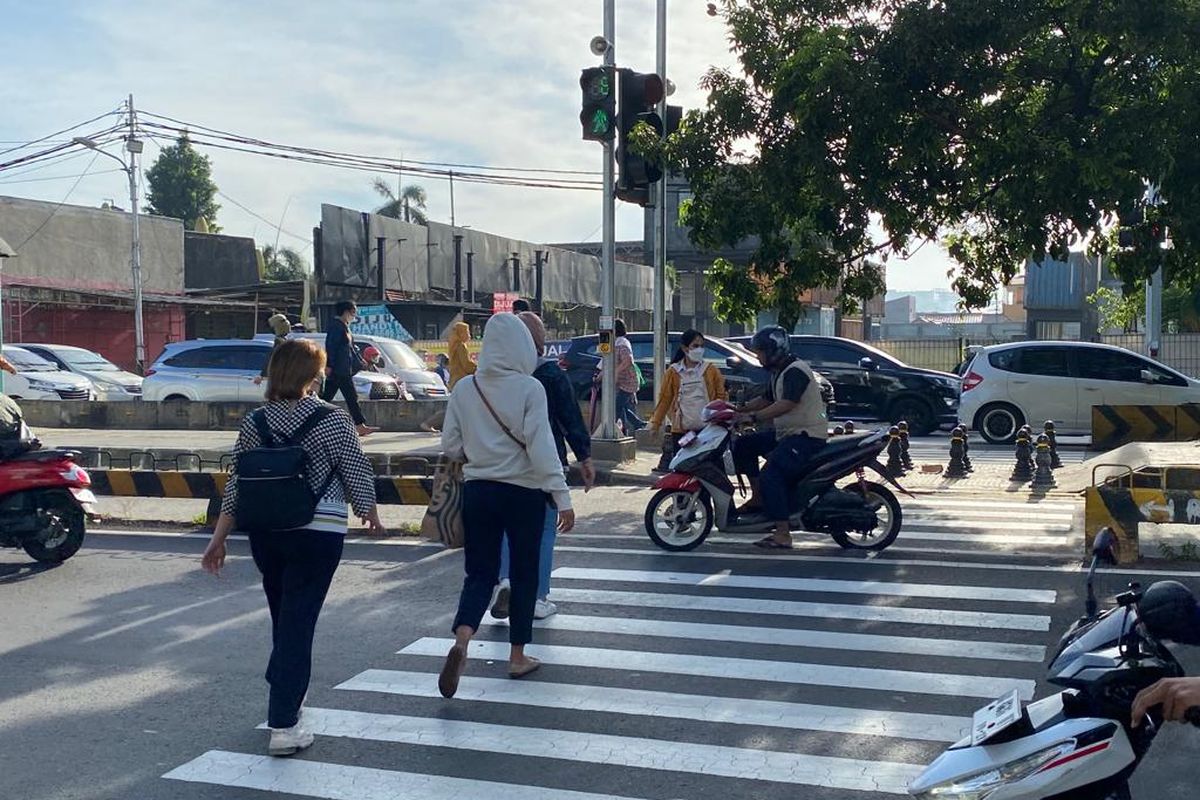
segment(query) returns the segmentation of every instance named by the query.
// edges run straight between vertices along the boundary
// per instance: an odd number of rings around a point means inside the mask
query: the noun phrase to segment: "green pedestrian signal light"
[[[580,85],[582,92],[582,109],[580,115],[583,139],[604,142],[613,140],[616,128],[616,110],[615,67],[593,67],[581,70]]]

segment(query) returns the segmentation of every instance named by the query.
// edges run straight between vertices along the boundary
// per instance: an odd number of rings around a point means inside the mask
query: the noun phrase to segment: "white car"
[[[22,343],[21,347],[53,363],[61,370],[74,373],[88,379],[93,385],[99,400],[110,402],[140,400],[142,395],[142,378],[124,370],[93,351],[73,346],[56,344]]]
[[[56,365],[21,347],[4,344],[2,348],[3,357],[18,371],[16,375],[5,373],[3,377],[4,393],[15,399],[42,400],[91,400],[96,398],[92,383],[84,377],[60,370]]]
[[[1118,347],[1081,342],[1057,341],[1033,341],[981,347],[963,370],[960,419],[990,443],[1011,443],[1022,425],[1028,423],[1038,428],[1047,420],[1053,420],[1059,433],[1090,434],[1093,405],[1174,405],[1200,402],[1200,383],[1148,358]]]
[[[428,369],[420,357],[406,343],[388,337],[354,334],[354,342],[359,351],[373,344],[380,352],[383,359],[378,371],[395,379],[404,386],[414,399],[446,399],[449,393],[441,377]],[[303,338],[313,340],[324,348],[326,334],[319,332],[298,332],[290,334],[288,338]],[[256,339],[273,341],[273,334],[257,334]]]
[[[142,387],[145,401],[179,400],[201,402],[264,402],[266,383],[254,383],[268,360],[272,348],[271,341],[234,339],[230,340],[198,340],[170,343],[147,371]],[[395,380],[385,375],[374,373],[360,373],[353,378],[360,400],[395,400],[400,398],[399,387]]]

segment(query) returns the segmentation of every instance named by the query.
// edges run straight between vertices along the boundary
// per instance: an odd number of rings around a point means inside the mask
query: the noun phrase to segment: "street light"
[[[3,266],[6,260],[10,258],[16,257],[17,253],[8,244],[3,238],[0,238],[0,273],[2,273]],[[2,296],[0,296],[0,347],[2,347],[3,339],[3,303]],[[4,386],[4,375],[3,370],[0,370],[0,392],[3,392]]]
[[[129,178],[130,208],[132,224],[132,278],[134,293],[134,323],[136,372],[140,375],[144,374],[145,364],[145,347],[143,313],[140,232],[138,210],[136,156],[143,151],[143,143],[131,136],[126,138],[125,150],[130,154],[128,162],[102,149],[96,141],[86,137],[73,137],[73,143],[86,147],[118,162]]]

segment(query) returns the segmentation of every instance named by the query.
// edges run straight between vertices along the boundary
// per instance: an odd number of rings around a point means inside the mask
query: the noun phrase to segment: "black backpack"
[[[257,409],[250,415],[262,441],[261,446],[240,453],[237,458],[237,485],[238,493],[236,513],[237,529],[245,531],[274,531],[301,528],[312,522],[317,504],[324,495],[336,472],[332,472],[319,493],[314,495],[309,482],[310,466],[307,454],[301,445],[302,441],[334,408],[327,405],[311,413],[294,433],[278,442],[268,425],[264,408]]]

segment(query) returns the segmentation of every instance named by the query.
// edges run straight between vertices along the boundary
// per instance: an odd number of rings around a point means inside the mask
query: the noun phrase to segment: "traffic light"
[[[616,111],[615,67],[592,67],[581,70],[580,85],[582,92],[582,109],[580,115],[583,139],[604,142],[612,140],[616,127],[617,116]]]
[[[1135,248],[1137,239],[1136,231],[1145,221],[1145,212],[1143,206],[1130,204],[1123,207],[1118,211],[1118,246],[1123,249]]]
[[[662,178],[662,171],[660,165],[633,151],[630,140],[633,129],[640,123],[648,124],[661,137],[664,131],[664,124],[656,110],[665,93],[665,86],[662,78],[656,74],[645,74],[622,68],[619,72],[619,96],[617,158],[618,171],[617,194],[618,199],[644,206],[649,202],[649,186]]]

